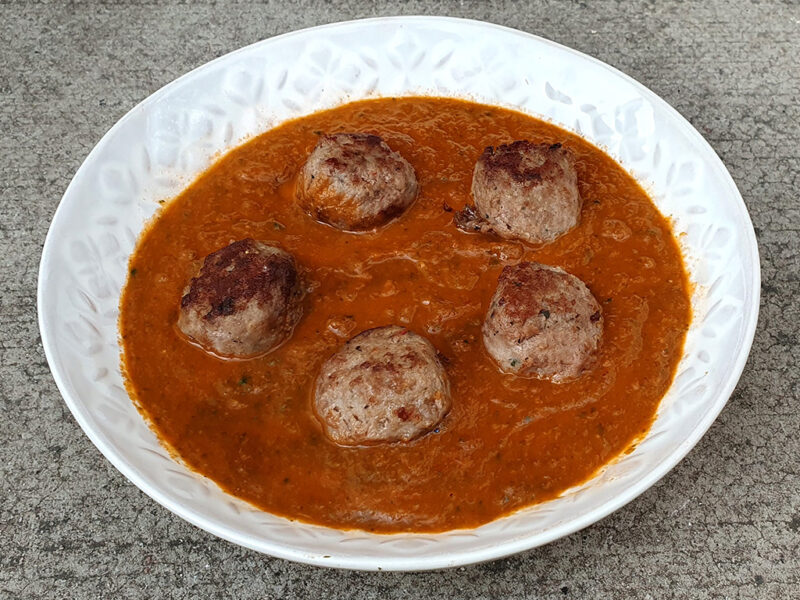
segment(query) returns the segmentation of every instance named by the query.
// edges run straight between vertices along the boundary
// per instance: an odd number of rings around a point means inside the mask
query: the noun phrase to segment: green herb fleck
[[[281,231],[285,229],[285,226],[282,224],[276,221],[277,222],[273,222],[273,229],[277,231]]]
[[[130,275],[133,277],[135,277],[137,273],[137,269],[136,268],[132,268],[130,271]]]
[[[543,316],[545,319],[549,319],[550,315],[550,311],[546,309],[543,309],[539,311],[539,315]]]
[[[250,379],[247,375],[242,375],[239,381],[239,385],[246,385],[249,383]]]
[[[520,361],[519,360],[514,358],[510,360],[510,366],[513,367],[517,367],[520,363]]]

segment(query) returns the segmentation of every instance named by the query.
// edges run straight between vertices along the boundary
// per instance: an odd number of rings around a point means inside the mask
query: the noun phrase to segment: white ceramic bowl
[[[58,207],[44,247],[39,276],[38,305],[42,341],[54,378],[69,408],[90,439],[121,472],[148,495],[181,517],[222,538],[272,555],[313,564],[356,569],[415,570],[441,568],[492,559],[541,545],[591,524],[635,498],[671,469],[697,442],[726,403],[745,364],[757,320],[760,278],[756,241],[745,206],[729,174],[708,144],[674,109],[638,83],[601,62],[548,41],[521,32],[479,22],[443,18],[405,17],[366,20],[330,25],[279,36],[226,55],[174,81],[135,107],[102,138],[77,172]],[[131,252],[144,223],[158,210],[158,200],[173,197],[221,153],[283,121],[355,99],[391,95],[455,96],[518,109],[566,127],[610,152],[646,186],[662,213],[672,218],[696,291],[693,300],[694,317],[676,379],[664,398],[651,431],[634,451],[610,465],[590,481],[558,498],[474,529],[431,535],[374,535],[298,523],[260,511],[222,492],[216,485],[172,460],[133,406],[122,383],[117,332],[118,302]]]

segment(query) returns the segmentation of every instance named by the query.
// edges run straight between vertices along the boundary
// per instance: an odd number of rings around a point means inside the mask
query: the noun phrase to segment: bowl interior
[[[221,537],[266,553],[308,563],[348,568],[414,570],[440,568],[495,558],[539,545],[591,524],[637,496],[672,468],[701,437],[729,398],[746,360],[756,323],[760,282],[756,243],[749,217],[733,181],[709,145],[680,115],[646,88],[603,63],[534,36],[484,23],[444,18],[403,17],[365,20],[319,27],[269,39],[210,62],[155,93],[123,117],[94,148],[73,179],[55,215],[42,256],[39,284],[39,320],[44,347],[59,390],[82,428],[103,453],[128,478],[157,501],[189,521]],[[647,437],[631,452],[604,468],[595,478],[558,498],[475,529],[436,534],[375,535],[292,522],[258,510],[222,492],[214,483],[188,470],[170,457],[131,403],[121,379],[117,323],[119,295],[127,273],[127,262],[145,222],[157,212],[160,200],[174,197],[221,153],[283,121],[356,99],[404,95],[450,96],[514,108],[572,130],[610,153],[647,188],[661,212],[672,219],[694,286],[693,319],[678,372]]]

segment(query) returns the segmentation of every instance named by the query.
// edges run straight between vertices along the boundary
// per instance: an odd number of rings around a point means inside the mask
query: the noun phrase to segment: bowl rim
[[[191,70],[163,86],[139,102],[123,116],[102,136],[83,161],[68,185],[55,211],[44,242],[37,280],[37,314],[42,346],[58,390],[83,431],[111,464],[139,489],[173,513],[215,536],[269,555],[312,565],[357,570],[425,571],[472,564],[498,559],[545,544],[580,530],[608,516],[646,491],[677,465],[704,435],[726,404],[737,384],[749,356],[758,320],[761,280],[758,246],[749,212],[730,174],[713,148],[681,114],[662,98],[634,79],[600,60],[568,47],[530,33],[484,21],[451,17],[414,15],[366,18],[337,22],[291,31],[253,43],[218,57]],[[255,536],[245,535],[213,521],[175,501],[147,482],[136,468],[116,452],[89,423],[83,408],[72,396],[55,356],[55,346],[43,306],[48,284],[46,277],[51,257],[55,249],[54,232],[65,216],[64,202],[87,163],[99,153],[125,122],[169,91],[196,75],[257,46],[268,46],[296,36],[356,25],[366,26],[392,24],[442,24],[480,26],[506,35],[538,42],[599,66],[631,85],[651,102],[667,112],[693,143],[707,151],[713,158],[710,165],[721,177],[741,211],[744,239],[750,253],[753,289],[746,290],[749,300],[744,306],[741,346],[733,367],[711,406],[677,450],[665,456],[649,474],[636,484],[628,487],[611,499],[585,514],[554,527],[532,540],[530,536],[513,537],[502,545],[452,553],[422,563],[412,557],[392,557],[381,559],[381,567],[357,557],[322,557],[284,546],[266,544]]]

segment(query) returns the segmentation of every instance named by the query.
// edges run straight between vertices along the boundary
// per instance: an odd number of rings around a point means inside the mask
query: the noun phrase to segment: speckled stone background
[[[329,2],[297,0],[292,2],[196,4],[56,4],[0,2],[0,516],[0,598],[350,597],[355,598],[800,598],[800,382],[798,362],[800,267],[800,2],[733,3],[715,0],[686,5],[674,1],[624,2],[398,1],[384,6],[361,0]],[[548,546],[489,564],[424,574],[334,572],[273,559],[223,542],[173,516],[124,479],[82,434],[57,392],[41,349],[36,320],[35,294],[38,259],[51,216],[73,173],[103,133],[140,100],[184,72],[243,45],[286,31],[339,20],[389,14],[442,14],[487,20],[532,32],[593,55],[633,76],[670,102],[705,135],[732,173],[749,208],[759,240],[764,281],[760,322],[749,363],[727,408],[691,454],[653,489],[600,523]]]

